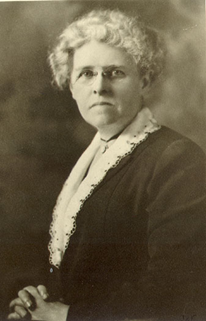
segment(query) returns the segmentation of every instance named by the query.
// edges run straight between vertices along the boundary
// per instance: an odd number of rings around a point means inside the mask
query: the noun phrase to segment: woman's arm
[[[149,217],[148,224],[148,252],[150,257],[147,272],[148,283],[153,284],[161,292],[157,295],[156,304],[158,309],[164,311],[169,311],[175,314],[183,313],[188,306],[197,313],[206,313],[201,309],[204,309],[206,300],[206,272],[205,268],[206,260],[206,204],[205,155],[197,146],[186,139],[181,139],[169,145],[162,154],[157,163],[152,178],[148,187],[149,203],[147,209]]]

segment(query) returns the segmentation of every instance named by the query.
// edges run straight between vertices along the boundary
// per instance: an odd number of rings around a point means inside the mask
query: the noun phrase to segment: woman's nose
[[[108,78],[102,73],[98,73],[98,74],[95,78],[93,85],[93,92],[96,93],[101,94],[99,95],[109,92],[111,89],[111,85]]]

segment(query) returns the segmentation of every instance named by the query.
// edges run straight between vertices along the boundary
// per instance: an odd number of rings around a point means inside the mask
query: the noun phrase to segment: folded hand
[[[48,298],[47,288],[41,285],[37,287],[29,286],[26,287],[18,293],[18,298],[14,299],[10,304],[10,308],[14,311],[8,315],[8,319],[19,319],[23,318],[29,314],[31,315],[31,320],[57,321],[65,321],[66,319],[69,306],[59,302],[48,302],[44,301]]]

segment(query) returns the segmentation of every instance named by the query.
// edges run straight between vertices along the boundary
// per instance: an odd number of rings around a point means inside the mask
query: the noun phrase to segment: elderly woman
[[[29,286],[20,291],[17,298],[11,302],[10,306],[13,310],[8,318],[23,318],[28,311],[33,320],[59,321],[80,320],[121,320],[139,318],[145,319],[184,315],[190,307],[192,315],[203,314],[201,302],[205,303],[205,276],[204,267],[206,242],[205,227],[205,182],[204,178],[205,162],[204,154],[194,143],[169,129],[158,125],[149,109],[144,106],[144,95],[161,72],[164,64],[164,52],[161,41],[155,31],[145,28],[136,18],[130,17],[116,10],[97,10],[83,16],[68,26],[61,35],[58,43],[50,57],[50,61],[56,83],[61,89],[69,87],[84,120],[97,129],[97,133],[89,146],[77,162],[65,184],[55,207],[51,226],[50,257],[50,280],[47,287],[41,285],[37,287]]]

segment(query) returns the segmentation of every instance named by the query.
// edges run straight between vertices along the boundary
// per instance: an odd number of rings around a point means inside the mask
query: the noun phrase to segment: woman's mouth
[[[96,106],[101,106],[105,105],[112,106],[114,105],[110,103],[105,101],[101,101],[103,102],[96,102],[92,104],[90,108],[92,108]]]

